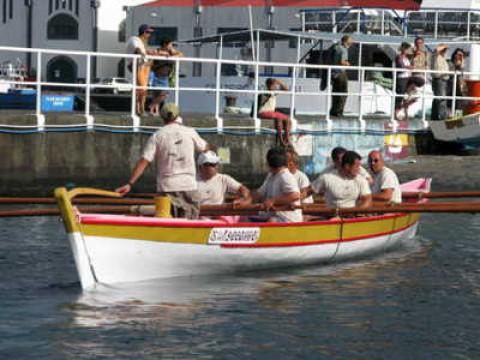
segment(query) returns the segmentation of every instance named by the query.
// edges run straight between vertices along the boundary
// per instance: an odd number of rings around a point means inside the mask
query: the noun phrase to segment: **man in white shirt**
[[[294,177],[299,187],[301,195],[301,204],[310,204],[314,202],[313,198],[310,194],[310,197],[307,192],[310,185],[310,181],[307,175],[299,169],[299,158],[297,152],[292,148],[287,148],[287,167]]]
[[[142,56],[142,58],[137,60],[136,79],[138,87],[147,87],[151,66],[151,62],[144,59],[145,56],[149,54],[155,54],[155,51],[149,50],[147,48],[149,39],[154,31],[155,30],[146,24],[142,24],[138,30],[138,36],[133,36],[127,41],[126,52],[129,54],[137,54]],[[138,88],[136,94],[136,112],[139,116],[143,115],[145,108],[145,104],[147,96],[147,89],[143,88]],[[133,72],[132,65],[133,62],[129,62],[128,67]]]
[[[194,129],[180,124],[175,121],[179,115],[179,109],[174,103],[168,103],[163,106],[160,113],[164,121],[165,125],[150,137],[144,149],[143,156],[137,163],[127,184],[115,190],[123,195],[130,192],[134,184],[141,176],[150,163],[155,160],[157,172],[157,192],[161,195],[168,195],[172,201],[175,212],[184,211],[186,217],[193,218],[198,217],[198,203],[195,158],[195,151],[202,152],[209,150],[209,146],[206,141],[202,139]]]
[[[250,192],[247,187],[246,187],[228,175],[218,173],[219,158],[212,150],[199,154],[197,161],[199,172],[197,179],[199,201],[200,205],[212,205],[223,204],[225,201],[225,194],[232,194],[237,195],[240,197],[234,200],[234,204],[239,205],[245,205],[251,202]]]
[[[369,166],[373,174],[374,182],[372,186],[373,200],[393,203],[398,204],[402,202],[402,195],[398,178],[394,171],[385,166],[383,157],[380,151],[374,150],[369,153],[368,158]]]
[[[365,208],[370,206],[372,202],[371,190],[366,179],[359,175],[361,164],[361,156],[353,151],[348,151],[343,155],[341,168],[339,170],[330,172],[322,175],[313,182],[311,187],[315,193],[324,194],[327,206],[330,208],[347,208],[356,207]]]
[[[342,166],[342,160],[343,156],[348,150],[340,146],[339,146],[334,148],[331,152],[331,156],[332,164],[324,169],[319,175],[320,176],[327,173],[334,172],[338,171]],[[370,185],[373,184],[373,179],[366,169],[362,166],[360,166],[360,176],[364,177]]]
[[[253,193],[253,198],[255,202],[262,201],[266,211],[274,211],[276,205],[288,205],[295,206],[300,205],[300,191],[297,182],[293,176],[289,171],[287,167],[287,156],[284,147],[274,147],[269,150],[267,154],[267,161],[270,171],[261,187]],[[291,211],[284,211],[268,212],[267,222],[300,222],[303,220],[301,208]]]

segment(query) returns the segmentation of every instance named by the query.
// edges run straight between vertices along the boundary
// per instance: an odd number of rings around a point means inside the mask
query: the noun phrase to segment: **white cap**
[[[198,157],[197,162],[199,166],[201,166],[206,163],[214,164],[218,164],[220,161],[219,157],[212,151],[208,151],[201,153]]]

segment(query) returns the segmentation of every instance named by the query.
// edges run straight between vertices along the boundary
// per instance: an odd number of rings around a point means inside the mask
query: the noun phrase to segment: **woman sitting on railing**
[[[281,144],[285,146],[290,143],[289,136],[290,138],[291,121],[288,115],[276,110],[276,101],[277,93],[270,93],[268,94],[261,94],[258,98],[258,117],[262,119],[274,119],[277,134],[276,135],[277,143],[279,140]],[[281,81],[277,79],[269,78],[266,81],[266,87],[268,91],[273,92],[279,90],[288,91],[288,87]]]

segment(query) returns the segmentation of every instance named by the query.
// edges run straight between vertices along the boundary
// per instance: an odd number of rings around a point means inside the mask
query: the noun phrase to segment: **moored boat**
[[[208,274],[221,274],[259,269],[276,268],[340,261],[386,251],[415,236],[420,214],[416,213],[395,213],[356,218],[342,218],[331,220],[294,223],[244,223],[221,220],[194,220],[123,215],[85,214],[79,212],[72,204],[72,199],[79,194],[90,194],[86,189],[75,189],[69,192],[64,188],[59,188],[55,192],[74,257],[82,288],[92,288],[98,283],[108,284],[185,276]],[[402,190],[410,192],[428,192],[430,188],[430,179],[419,179],[402,185]],[[102,194],[109,195],[110,191]]]

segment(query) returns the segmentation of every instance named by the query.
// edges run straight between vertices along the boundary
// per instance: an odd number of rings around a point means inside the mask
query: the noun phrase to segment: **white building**
[[[146,1],[132,0],[18,0],[3,0],[0,4],[0,31],[1,35],[0,46],[10,46],[36,48],[59,49],[58,54],[46,55],[42,56],[42,72],[44,80],[56,82],[73,82],[86,77],[86,62],[84,57],[61,54],[63,50],[83,50],[88,51],[123,52],[125,35],[122,31],[126,14],[124,7],[137,5]],[[92,61],[92,78],[108,76],[117,76],[124,68],[118,65],[119,60],[111,59],[106,62],[104,60]],[[37,65],[36,57],[23,53],[17,53],[0,51],[0,62],[24,63],[33,75],[36,71]]]

